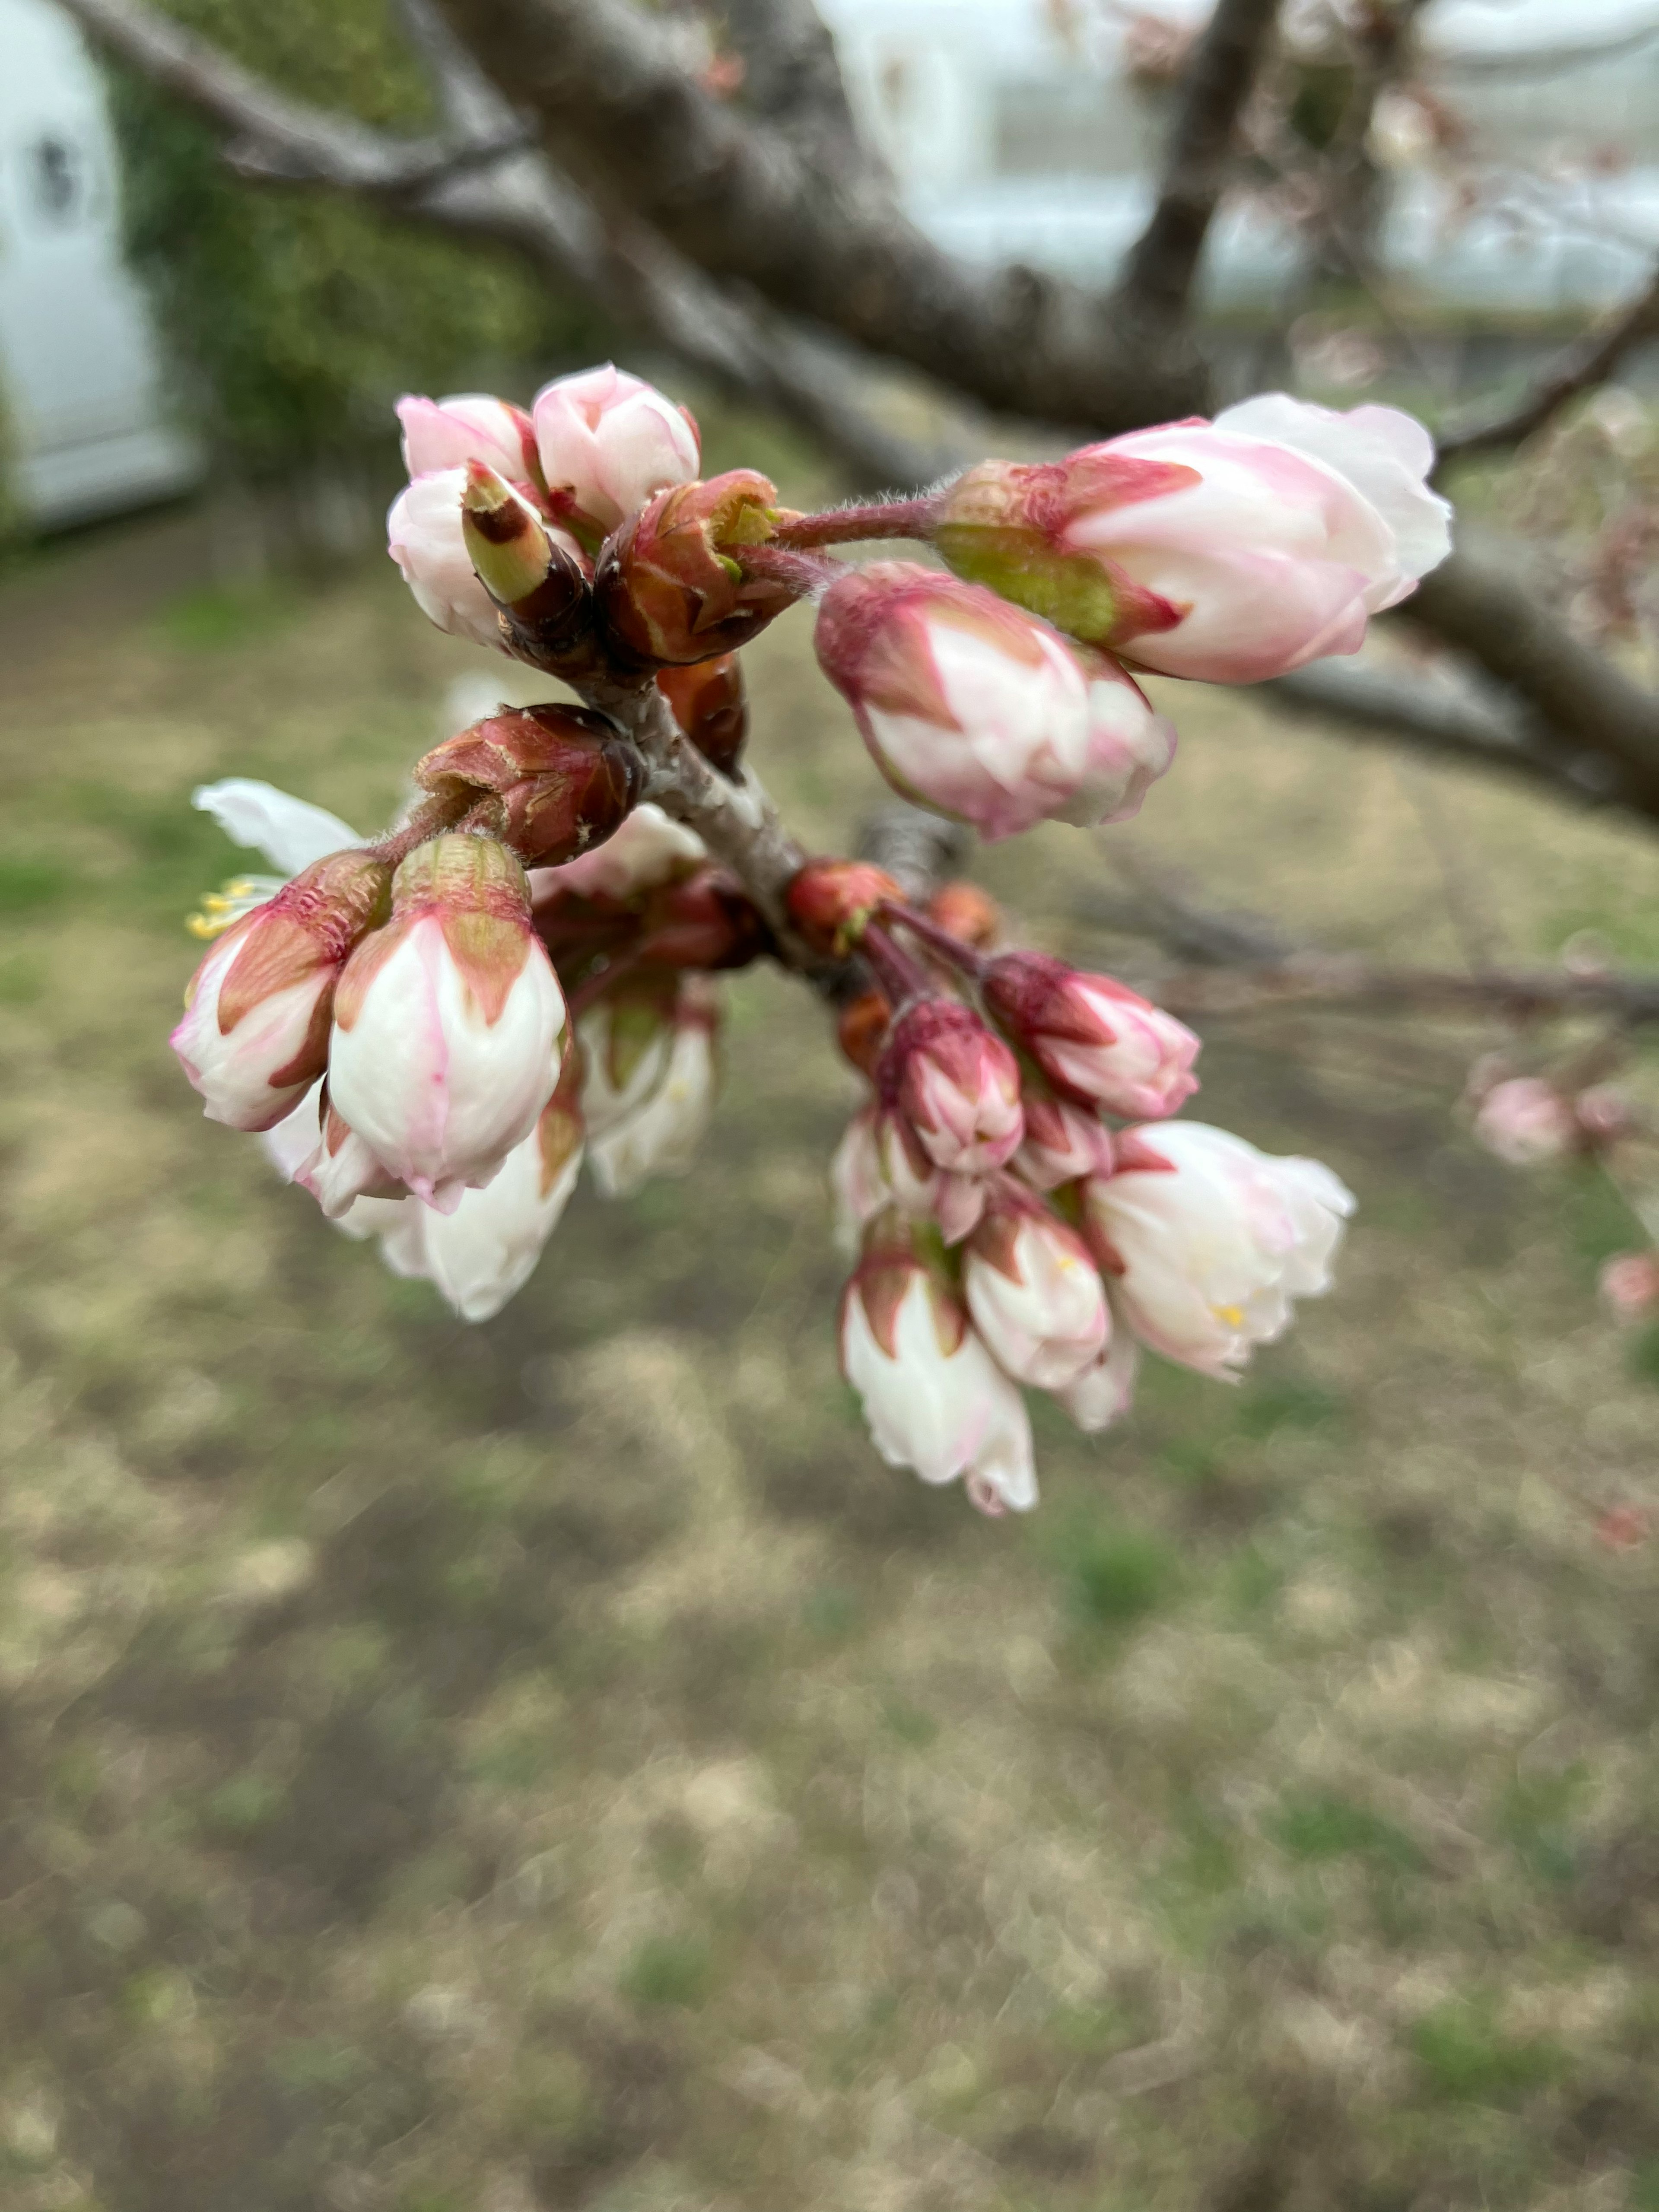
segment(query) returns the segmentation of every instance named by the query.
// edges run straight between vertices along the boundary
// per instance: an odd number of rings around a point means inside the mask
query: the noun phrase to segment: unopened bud
[[[853,1066],[872,1079],[885,1044],[891,1018],[891,1009],[884,994],[872,988],[842,1006],[837,1020],[837,1040],[842,1052]]]
[[[1158,1118],[1172,1114],[1199,1085],[1191,1072],[1200,1040],[1184,1025],[1111,977],[1078,971],[1054,957],[1034,952],[1013,952],[991,962],[984,982],[985,1002],[993,1017],[1037,1062],[1051,1083],[1073,1098],[1094,1102],[1125,1117]]]
[[[337,853],[313,864],[216,939],[198,968],[186,994],[186,1014],[169,1040],[191,1083],[204,1097],[207,1117],[248,1132],[268,1129],[282,1120],[324,1072],[337,977],[356,945],[386,919],[392,871],[368,852]]]
[[[978,885],[965,879],[945,883],[933,895],[927,909],[928,918],[960,942],[977,950],[987,950],[995,944],[1001,933],[1001,913],[995,902]]]
[[[661,966],[686,969],[721,970],[746,966],[767,949],[770,939],[763,920],[736,877],[723,870],[709,866],[686,879],[665,885],[652,895],[646,908],[637,945],[640,959]]]
[[[532,924],[524,871],[512,854],[489,838],[451,833],[417,847],[396,870],[392,918],[349,962],[337,992],[329,1066],[331,1103],[387,1170],[426,1203],[453,1212],[466,1187],[487,1185],[509,1152],[529,1137],[556,1085],[565,1009],[557,979]]]
[[[498,831],[526,866],[556,866],[565,862],[609,838],[632,811],[645,781],[646,766],[639,750],[606,717],[589,708],[546,703],[526,708],[504,708],[428,752],[414,771],[417,783],[435,795],[488,793],[501,800]]]
[[[769,542],[778,495],[767,477],[740,469],[712,479],[680,485],[656,495],[608,544],[598,566],[595,595],[608,643],[644,665],[702,662],[739,647],[799,596],[790,586],[769,577],[747,578],[738,556],[744,548]]]
[[[491,598],[508,614],[510,627],[542,657],[553,657],[571,651],[586,634],[592,621],[591,593],[581,561],[570,542],[555,534],[529,501],[488,465],[474,460],[468,465],[462,502],[462,529],[468,557]]]
[[[710,763],[728,775],[736,769],[747,737],[747,714],[743,672],[737,654],[724,653],[713,659],[662,670],[656,679],[688,739]]]
[[[809,861],[789,883],[786,902],[791,921],[814,951],[843,957],[858,942],[869,921],[884,904],[903,900],[900,885],[883,870],[867,861],[822,860]]]
[[[1007,1164],[1024,1133],[1019,1076],[1012,1053],[969,1009],[952,999],[935,998],[915,1001],[896,1020],[878,1068],[878,1095],[904,1111],[926,1151],[938,1164],[955,1173],[982,1175]]]

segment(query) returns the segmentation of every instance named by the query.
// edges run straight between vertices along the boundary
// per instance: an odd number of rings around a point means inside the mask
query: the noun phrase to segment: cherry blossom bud
[[[1608,1310],[1621,1320],[1639,1319],[1659,1309],[1659,1253],[1650,1250],[1618,1255],[1607,1261],[1601,1270],[1598,1286],[1601,1297]]]
[[[574,526],[596,542],[611,534],[655,494],[696,479],[702,457],[696,419],[643,380],[609,365],[556,380],[541,389],[533,404],[533,423],[544,479],[556,512],[568,513]]]
[[[709,660],[661,670],[655,679],[689,740],[713,765],[729,775],[737,770],[747,736],[748,720],[742,665],[737,653],[725,653]]]
[[[632,1195],[651,1176],[683,1174],[689,1170],[710,1118],[718,1081],[715,1039],[720,1012],[711,988],[696,977],[686,977],[674,1003],[666,1048],[656,1079],[628,1110],[617,1115],[590,1137],[588,1156],[596,1184],[604,1196],[613,1199]]]
[[[1132,1405],[1140,1359],[1139,1347],[1127,1328],[1115,1328],[1103,1356],[1073,1382],[1055,1394],[1078,1427],[1086,1434],[1101,1433],[1127,1413]]]
[[[1081,1238],[1034,1199],[1005,1179],[990,1194],[985,1212],[963,1247],[963,1290],[973,1323],[999,1364],[1016,1381],[1051,1390],[1075,1382],[1101,1357],[1110,1333],[1110,1320],[1102,1279]]]
[[[976,950],[988,950],[995,944],[1002,932],[1002,916],[995,902],[976,884],[963,879],[941,884],[930,899],[926,911],[930,920],[961,943]]]
[[[765,922],[737,877],[722,869],[706,866],[690,877],[656,890],[645,900],[637,942],[638,958],[663,967],[719,971],[746,966],[769,947],[772,939]]]
[[[997,957],[986,972],[985,1000],[994,1018],[1035,1058],[1050,1081],[1079,1099],[1091,1100],[1119,1115],[1152,1118],[1172,1114],[1199,1086],[1190,1070],[1200,1046],[1198,1038],[1182,1024],[1109,976],[1078,971],[1050,956],[1022,951]]]
[[[644,665],[702,662],[739,647],[799,596],[791,586],[768,577],[747,578],[736,555],[768,541],[778,500],[775,486],[755,471],[741,470],[659,493],[607,544],[596,574],[594,592],[610,647]]]
[[[904,1112],[927,1152],[938,1164],[955,1173],[982,1175],[1004,1166],[1019,1146],[1024,1129],[1018,1070],[1012,1053],[969,1009],[951,999],[927,999],[914,1003],[895,1020],[878,1077],[882,1097]]]
[[[1248,401],[1217,418],[1169,423],[1082,448],[1059,463],[1026,466],[991,460],[967,471],[945,495],[934,542],[957,574],[988,585],[1083,641],[1169,674],[1225,683],[1254,683],[1324,655],[1358,650],[1370,615],[1400,602],[1449,550],[1449,508],[1425,483],[1434,458],[1431,439],[1412,416],[1373,405],[1342,415],[1277,393]]]
[[[427,1204],[453,1212],[465,1187],[487,1185],[508,1152],[529,1135],[554,1089],[565,1009],[556,975],[531,922],[527,890],[519,862],[494,840],[455,833],[422,844],[400,864],[392,883],[392,919],[353,955],[337,990],[329,1066],[330,1102],[388,1170]]]
[[[837,1042],[850,1065],[872,1079],[884,1048],[891,1022],[891,1009],[884,994],[873,988],[852,999],[841,1009],[836,1024]]]
[[[1158,713],[1125,669],[1109,655],[1081,651],[1076,656],[1088,682],[1089,720],[1089,767],[1078,791],[1057,817],[1082,828],[1127,821],[1137,816],[1148,788],[1171,766],[1177,746],[1174,724]]]
[[[636,899],[663,884],[690,875],[707,861],[707,850],[696,833],[672,820],[653,802],[639,803],[611,837],[600,847],[554,869],[538,870],[531,885],[538,909],[544,902],[568,894],[621,902]]]
[[[858,941],[868,922],[884,902],[902,902],[902,890],[891,876],[872,863],[857,860],[817,860],[807,862],[791,881],[785,898],[790,920],[812,951],[843,957]]]
[[[391,871],[370,854],[353,850],[318,860],[218,938],[202,962],[186,993],[186,1013],[169,1040],[193,1086],[204,1097],[206,1117],[248,1132],[269,1129],[283,1120],[322,1073],[327,1059],[330,1015],[338,979],[354,946],[385,917]]]
[[[678,988],[677,979],[659,973],[635,973],[621,977],[581,1018],[577,1030],[584,1064],[580,1104],[590,1141],[601,1136],[642,1105],[664,1079],[673,1039]]]
[[[390,1199],[405,1196],[404,1185],[390,1175],[363,1139],[352,1131],[332,1105],[324,1105],[318,1144],[294,1172],[291,1179],[312,1193],[326,1218],[338,1220],[362,1198]]]
[[[434,795],[492,794],[502,801],[496,830],[526,865],[556,866],[604,842],[627,817],[646,779],[645,763],[638,748],[601,714],[582,708],[544,703],[526,708],[505,708],[455,736],[425,756],[414,770],[416,783]]]
[[[466,1189],[454,1212],[447,1215],[410,1202],[394,1235],[383,1239],[383,1251],[395,1273],[429,1280],[459,1318],[476,1324],[493,1317],[527,1282],[574,1190],[583,1155],[583,1128],[576,1101],[573,1054],[567,1072],[528,1138],[511,1151],[487,1188]]]
[[[488,395],[470,393],[452,396],[438,402],[410,394],[396,403],[405,465],[410,478],[480,462],[513,483],[534,481],[539,473],[532,423],[524,410]]]
[[[830,1183],[836,1207],[837,1241],[848,1250],[856,1249],[859,1236],[867,1223],[893,1206],[906,1217],[932,1218],[945,1176],[922,1148],[904,1116],[873,1103],[860,1109],[849,1122],[830,1164]]]
[[[1528,1167],[1561,1157],[1575,1146],[1579,1132],[1571,1104],[1548,1080],[1536,1077],[1516,1077],[1496,1083],[1481,1101],[1474,1125],[1474,1135],[1484,1147],[1512,1167]]]
[[[506,651],[497,609],[474,570],[462,529],[462,501],[466,483],[465,468],[459,467],[416,477],[393,501],[387,517],[388,550],[422,612],[439,629],[484,647]]]
[[[820,666],[851,705],[864,741],[887,781],[903,796],[974,825],[988,840],[1003,838],[1059,812],[1075,799],[1089,771],[1090,714],[1087,684],[1077,659],[1057,635],[988,592],[910,562],[877,562],[849,571],[832,583],[820,604],[815,641]]]
[[[1309,1158],[1267,1157],[1236,1134],[1178,1120],[1127,1132],[1118,1139],[1119,1170],[1085,1186],[1085,1232],[1113,1283],[1113,1303],[1143,1342],[1164,1356],[1219,1379],[1232,1379],[1247,1363],[1254,1345],[1275,1340],[1290,1324],[1295,1298],[1322,1294],[1330,1285],[1329,1266],[1355,1200],[1329,1168]]]
[[[462,500],[462,530],[466,556],[491,599],[506,612],[514,642],[540,660],[552,662],[572,652],[586,635],[592,625],[592,608],[586,562],[577,546],[565,533],[550,526],[532,502],[495,471],[474,461],[468,465]]]
[[[978,1486],[981,1498],[1018,1510],[1036,1504],[1036,1488],[1029,1419],[1018,1390],[991,1358],[939,1266],[927,1256],[927,1235],[892,1215],[875,1225],[842,1298],[840,1325],[842,1372],[860,1395],[877,1449],[890,1465],[911,1467],[925,1481],[939,1485],[963,1476]]]
[[[1032,1079],[1022,1087],[1026,1133],[1014,1164],[1020,1176],[1040,1190],[1051,1190],[1068,1182],[1112,1173],[1115,1161],[1112,1136],[1095,1111],[1048,1094]]]

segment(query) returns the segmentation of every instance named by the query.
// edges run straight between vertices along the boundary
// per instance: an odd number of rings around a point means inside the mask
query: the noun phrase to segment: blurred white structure
[[[46,0],[0,0],[0,388],[8,488],[32,521],[57,526],[133,506],[186,486],[199,473],[197,451],[170,422],[157,349],[143,293],[121,261],[116,152],[100,77],[70,20]]]
[[[944,245],[982,261],[1008,258],[1096,281],[1109,274],[1146,219],[1166,110],[1122,74],[1123,22],[1138,11],[1188,22],[1208,11],[1199,0],[823,0],[863,125],[889,159],[914,217]],[[1601,306],[1639,284],[1659,244],[1659,0],[1431,0],[1423,27],[1433,86],[1469,124],[1482,159],[1534,173],[1504,212],[1452,222],[1452,190],[1430,161],[1402,169],[1384,242],[1385,263],[1419,295],[1447,306],[1523,317]],[[1274,222],[1243,210],[1217,227],[1206,274],[1212,300],[1270,301],[1296,268],[1293,243]]]

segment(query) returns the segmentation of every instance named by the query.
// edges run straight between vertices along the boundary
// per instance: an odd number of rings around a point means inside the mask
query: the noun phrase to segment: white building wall
[[[47,0],[0,0],[0,380],[9,424],[13,487],[27,514],[42,526],[59,525],[132,506],[188,485],[200,470],[198,453],[168,419],[163,377],[145,299],[121,260],[116,152],[99,76],[70,20]]]

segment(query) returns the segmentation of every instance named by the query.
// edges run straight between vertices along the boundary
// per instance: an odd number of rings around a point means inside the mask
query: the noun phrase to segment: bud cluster
[[[717,1089],[720,975],[768,956],[802,970],[835,1000],[842,1051],[869,1086],[837,1154],[834,1180],[854,1269],[842,1306],[841,1355],[882,1454],[1000,1512],[1036,1497],[1026,1389],[1053,1392],[1085,1431],[1107,1428],[1129,1405],[1141,1347],[1225,1379],[1288,1324],[1295,1299],[1321,1292],[1352,1199],[1317,1162],[1267,1157],[1227,1132],[1172,1118],[1196,1088],[1197,1036],[1119,981],[1000,943],[995,907],[966,882],[907,901],[895,876],[864,860],[800,861],[743,765],[749,714],[738,651],[792,603],[815,599],[817,655],[889,782],[920,804],[1000,839],[1052,820],[1091,827],[1128,819],[1174,759],[1175,731],[1140,683],[1147,673],[1247,683],[1358,646],[1370,615],[1400,600],[1447,550],[1446,507],[1425,485],[1431,450],[1421,426],[1385,407],[1338,415],[1280,396],[1084,447],[1054,464],[984,463],[927,495],[802,516],[754,469],[704,478],[693,418],[642,380],[605,366],[545,385],[528,410],[479,393],[398,404],[409,480],[388,514],[388,550],[438,628],[558,678],[582,702],[500,707],[421,759],[410,815],[380,840],[241,778],[197,794],[238,841],[262,848],[276,872],[210,897],[194,927],[210,939],[173,1042],[211,1119],[262,1135],[275,1161],[348,1236],[377,1237],[392,1270],[430,1280],[465,1319],[486,1319],[527,1279],[586,1160],[607,1197],[689,1165]],[[1609,1140],[1585,1090],[1571,1103],[1496,1088],[1483,1109],[1486,1137],[1528,1153]],[[840,562],[825,548],[910,538],[944,562]],[[1649,1275],[1627,1267],[1607,1291],[1632,1310],[1649,1296]]]
[[[973,1501],[991,1513],[1033,1504],[1036,1485],[1022,1387],[1050,1390],[1085,1431],[1104,1430],[1129,1407],[1141,1346],[1219,1379],[1235,1379],[1256,1346],[1288,1327],[1295,1299],[1322,1291],[1352,1199],[1332,1172],[1314,1160],[1270,1158],[1228,1132],[1170,1117],[1196,1087],[1197,1037],[1121,982],[1027,951],[989,956],[890,896],[860,927],[860,944],[879,986],[866,995],[854,1062],[871,1077],[872,1097],[850,1123],[831,1170],[843,1241],[860,1255],[842,1310],[842,1370],[860,1394],[878,1450],[934,1482],[964,1475]],[[845,864],[811,864],[798,880],[791,909],[828,918],[839,894],[849,908],[873,889]],[[926,965],[899,945],[907,935],[934,957]],[[959,905],[946,889],[935,912]]]

